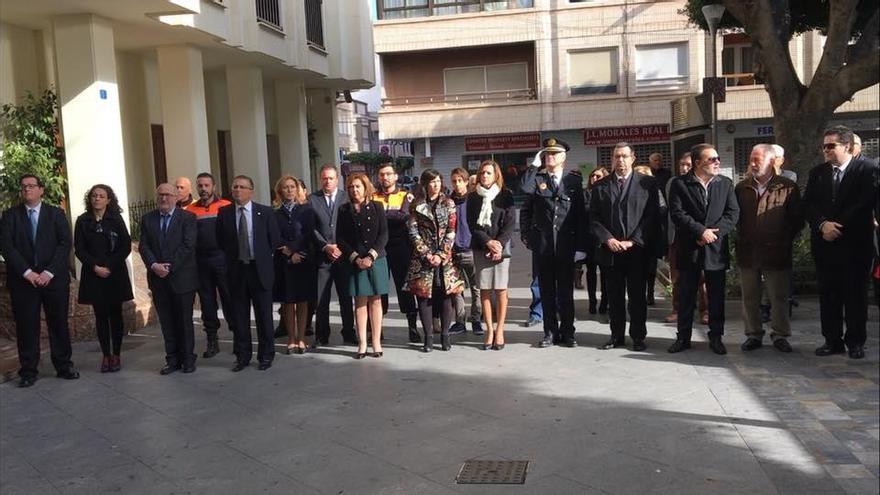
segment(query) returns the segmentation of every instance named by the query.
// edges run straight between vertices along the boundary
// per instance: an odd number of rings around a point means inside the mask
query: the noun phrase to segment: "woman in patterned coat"
[[[424,333],[423,352],[433,351],[433,319],[439,316],[441,323],[441,346],[446,352],[452,347],[448,331],[454,317],[454,295],[462,290],[464,285],[452,261],[452,248],[455,240],[456,222],[456,211],[454,201],[442,193],[442,176],[435,170],[429,169],[422,172],[416,195],[410,206],[410,214],[407,225],[412,248],[411,262],[407,279],[409,290],[417,297],[419,313]]]

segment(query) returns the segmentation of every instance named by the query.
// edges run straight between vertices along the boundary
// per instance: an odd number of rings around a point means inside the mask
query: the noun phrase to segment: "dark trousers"
[[[439,318],[441,322],[441,334],[446,337],[451,324],[455,317],[454,304],[454,295],[447,295],[441,290],[435,290],[432,293],[432,297],[428,298],[418,297],[418,310],[424,333],[425,341],[429,341],[432,337],[433,331],[433,318]]]
[[[531,301],[529,307],[529,318],[537,320],[543,320],[543,309],[541,296],[540,285],[538,277],[539,273],[538,261],[539,257],[532,251],[532,264],[530,288],[531,294]]]
[[[254,311],[258,344],[257,359],[261,362],[271,362],[274,358],[274,333],[272,309],[273,300],[272,287],[262,288],[255,263],[247,263],[238,268],[243,277],[232,285],[232,296],[235,303],[234,313],[236,321],[233,348],[237,361],[243,364],[249,363],[253,355],[250,319],[251,307]]]
[[[170,283],[166,280],[160,279],[151,291],[158,316],[164,341],[166,363],[171,366],[180,366],[194,363],[196,359],[194,352],[194,336],[193,313],[194,292],[188,292],[180,294],[174,292]]]
[[[822,334],[828,344],[838,346],[845,342],[847,347],[864,345],[866,341],[866,329],[868,298],[868,282],[871,266],[870,258],[862,260],[816,260],[816,267],[820,300],[820,317]],[[842,329],[845,321],[846,332]]]
[[[585,263],[587,284],[588,298],[591,304],[595,304],[597,300],[597,284],[601,290],[602,299],[607,301],[607,288],[606,281],[607,279],[606,270],[599,270],[598,277],[597,276],[597,271],[598,265],[594,263],[589,262]]]
[[[724,325],[725,317],[724,312],[726,277],[726,270],[702,270],[698,268],[686,268],[678,267],[677,292],[678,305],[677,324],[678,338],[689,342],[691,338],[696,301],[701,271],[704,275],[707,295],[709,322],[709,337],[721,337],[724,332]]]
[[[199,285],[198,294],[200,302],[202,323],[204,331],[210,336],[216,336],[220,323],[218,315],[218,293],[224,316],[230,331],[235,332],[235,318],[233,314],[233,306],[231,297],[225,260],[221,252],[220,257],[210,257],[199,259],[198,266]]]
[[[96,331],[102,352],[104,356],[120,355],[123,336],[124,334],[124,326],[122,314],[122,302],[116,303],[97,303],[93,305],[93,310],[95,315]]]
[[[342,322],[342,335],[355,339],[353,308],[353,303],[348,291],[350,268],[345,265],[346,261],[341,259],[335,263],[319,265],[317,277],[318,283],[317,291],[318,297],[316,312],[315,334],[318,342],[324,345],[328,344],[331,331],[329,322],[331,294],[331,286],[335,285]]]
[[[650,295],[653,296],[654,294],[656,279],[658,260],[654,256],[650,256],[650,260],[649,258],[646,269],[646,295]]]
[[[608,270],[608,288],[609,316],[612,338],[618,341],[623,341],[626,327],[627,297],[629,301],[629,312],[630,320],[629,333],[631,338],[635,340],[644,340],[646,336],[646,322],[647,314],[646,291],[647,270],[649,262],[644,249],[636,246],[627,251],[612,255],[613,264],[608,267],[603,267],[603,272]]]
[[[395,285],[398,302],[401,313],[408,315],[417,313],[415,298],[412,293],[407,290],[406,279],[409,267],[411,251],[408,242],[395,242],[386,245],[387,259],[390,273]],[[388,295],[383,293],[382,298],[383,315],[388,312]]]
[[[19,375],[23,377],[33,377],[37,375],[40,355],[40,330],[41,324],[40,311],[41,305],[46,314],[51,360],[56,371],[65,371],[73,366],[71,359],[72,351],[68,326],[68,309],[69,289],[65,287],[59,290],[50,290],[46,288],[35,288],[29,283],[14,282],[9,284],[13,316],[16,327],[16,338],[20,364]]]
[[[574,282],[573,253],[570,257],[560,256],[543,256],[538,260],[539,270],[539,281],[543,310],[544,336],[552,336],[554,340],[574,338],[574,313],[573,286]]]

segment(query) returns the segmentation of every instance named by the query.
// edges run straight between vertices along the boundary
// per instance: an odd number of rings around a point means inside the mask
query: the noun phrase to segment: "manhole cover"
[[[524,484],[528,467],[529,461],[509,461],[487,460],[468,460],[462,466],[456,478],[457,484]]]

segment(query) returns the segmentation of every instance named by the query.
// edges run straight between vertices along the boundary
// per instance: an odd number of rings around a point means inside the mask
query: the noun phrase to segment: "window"
[[[751,45],[735,45],[729,46],[725,45],[722,51],[722,74],[726,79],[726,86],[737,86],[752,85],[756,84],[753,70],[754,56],[754,51]]]
[[[322,0],[305,0],[306,39],[308,44],[323,49],[324,47],[322,12]]]
[[[412,18],[442,15],[453,15],[466,13],[524,8],[529,8],[533,6],[533,0],[377,0],[379,19],[389,19]]]
[[[609,49],[573,52],[568,53],[568,82],[572,95],[598,94],[605,93],[616,93],[618,82],[618,57],[616,48]]]
[[[278,0],[255,0],[257,21],[263,23],[280,30],[282,29],[281,22],[281,12]]]
[[[497,65],[444,69],[444,86],[446,95],[481,95],[488,92],[499,91],[528,89],[528,78],[527,71],[529,66],[525,63],[514,63]]]
[[[669,90],[680,89],[688,84],[688,56],[687,43],[674,43],[672,44],[646,45],[636,47],[636,86],[638,90]]]

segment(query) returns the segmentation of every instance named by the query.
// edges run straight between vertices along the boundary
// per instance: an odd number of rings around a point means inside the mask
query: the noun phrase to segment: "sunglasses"
[[[842,143],[827,143],[822,145],[822,149],[825,150],[832,150]]]
[[[720,157],[716,156],[712,157],[706,158],[706,161],[710,163],[720,163]]]

